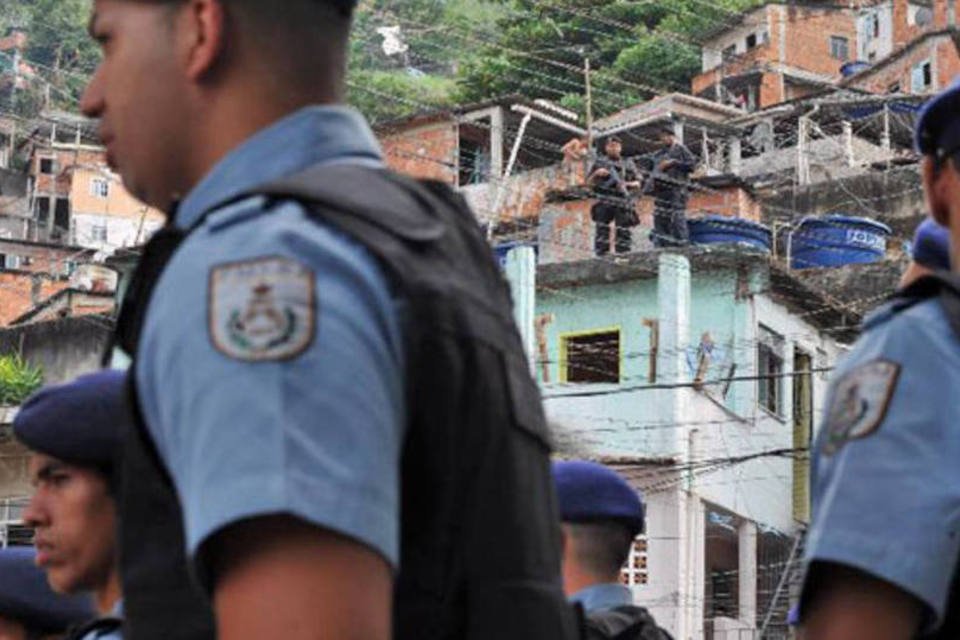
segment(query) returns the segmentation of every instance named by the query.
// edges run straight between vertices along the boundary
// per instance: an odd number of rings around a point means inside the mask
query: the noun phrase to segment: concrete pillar
[[[536,285],[536,256],[534,248],[530,246],[521,246],[510,250],[506,256],[505,271],[510,286],[513,302],[514,317],[517,323],[531,370],[535,374],[535,353],[536,342],[535,319]]]
[[[691,377],[687,375],[685,352],[689,342],[690,300],[690,265],[688,259],[682,255],[666,253],[659,257],[658,271],[659,348],[657,356],[658,383],[666,385],[689,382]],[[657,390],[658,404],[658,422],[678,424],[684,422],[684,388],[663,388]],[[687,451],[686,435],[682,429],[660,429],[658,435],[658,450],[665,454],[674,454]]]
[[[757,526],[753,521],[743,520],[738,529],[739,567],[739,618],[746,628],[754,629],[756,625],[757,612]]]
[[[731,137],[728,141],[728,170],[731,174],[738,175],[740,174],[742,167],[742,144],[739,137]]]
[[[673,121],[673,131],[676,138],[680,142],[685,144],[684,133],[684,122],[681,118]]]
[[[491,182],[494,182],[502,178],[504,169],[503,158],[504,144],[504,111],[503,107],[496,107],[491,115],[490,143],[491,155]]]
[[[853,130],[852,123],[848,121],[844,121],[842,124],[842,134],[845,157],[845,161],[848,167],[853,167],[855,164],[855,158],[853,144]]]

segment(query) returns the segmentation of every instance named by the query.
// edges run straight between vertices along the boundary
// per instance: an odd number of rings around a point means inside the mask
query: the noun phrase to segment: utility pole
[[[587,140],[588,149],[593,149],[593,119],[592,98],[591,67],[589,57],[585,57],[585,66],[584,70],[585,76],[586,102],[586,118]]]

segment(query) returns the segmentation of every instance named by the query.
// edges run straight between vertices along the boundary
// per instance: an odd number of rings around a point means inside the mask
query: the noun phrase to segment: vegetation
[[[358,9],[350,55],[349,99],[376,122],[431,108],[518,93],[534,98],[547,98],[583,113],[585,60],[591,60],[596,114],[603,115],[662,92],[688,90],[689,80],[699,69],[699,41],[710,27],[732,23],[735,14],[761,1],[754,0],[363,0]],[[16,96],[15,109],[29,112],[48,106],[74,109],[85,79],[96,63],[98,50],[85,34],[90,0],[13,0],[0,7],[0,35],[13,27],[24,28],[31,36],[25,56],[43,78]]]
[[[21,404],[27,397],[43,385],[43,373],[40,367],[31,365],[18,355],[2,355],[0,359],[0,406],[13,406]]]

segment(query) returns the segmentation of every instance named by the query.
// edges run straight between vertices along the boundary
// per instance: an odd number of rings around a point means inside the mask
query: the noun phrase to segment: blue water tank
[[[840,68],[841,75],[845,78],[854,75],[863,71],[870,67],[870,63],[862,61],[852,61],[843,64]]]
[[[689,219],[688,224],[691,244],[709,244],[728,243],[745,244],[767,252],[771,250],[772,235],[770,230],[767,226],[747,220],[718,215],[708,215]]]
[[[790,249],[791,267],[796,269],[839,266],[851,264],[877,262],[886,254],[887,240],[892,230],[886,225],[867,218],[838,215],[832,215],[823,217],[805,217],[791,233],[789,241]]]

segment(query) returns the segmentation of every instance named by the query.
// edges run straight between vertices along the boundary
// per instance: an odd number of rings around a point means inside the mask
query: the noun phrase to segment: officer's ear
[[[226,48],[225,43],[227,28],[227,18],[223,0],[188,0],[181,5],[176,21],[179,31],[178,46],[178,54],[183,62],[185,72],[191,80],[198,81],[208,76],[218,65]]]
[[[950,200],[948,190],[948,183],[952,177],[948,174],[955,172],[955,167],[947,167],[947,163],[953,163],[950,159],[939,164],[931,155],[925,155],[921,164],[921,175],[924,191],[931,217],[939,224],[946,227],[950,227]]]

